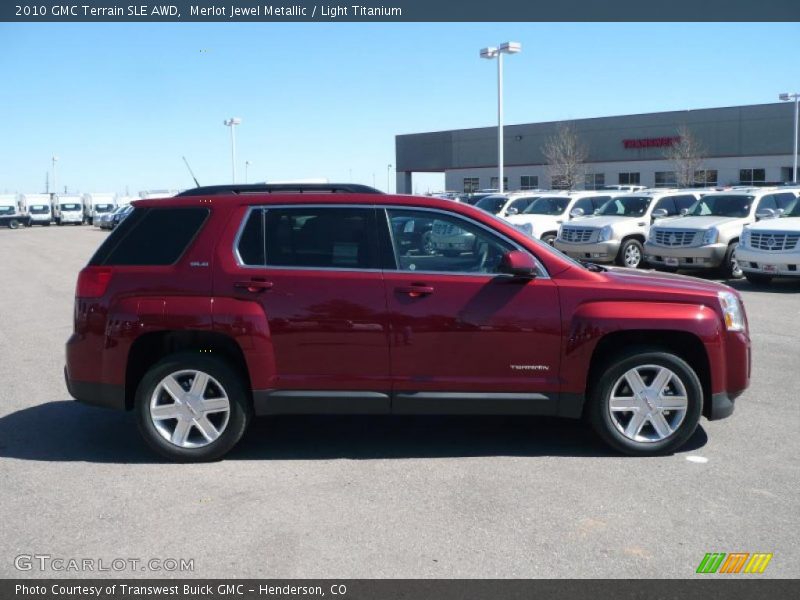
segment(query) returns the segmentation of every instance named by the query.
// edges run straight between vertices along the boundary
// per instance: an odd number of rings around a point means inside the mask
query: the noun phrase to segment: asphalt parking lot
[[[301,577],[362,578],[449,577],[691,577],[706,552],[769,552],[775,555],[762,577],[795,577],[800,570],[800,384],[798,380],[800,325],[800,282],[780,282],[763,289],[738,281],[749,315],[754,352],[752,388],[739,400],[733,417],[712,423],[704,420],[688,447],[673,456],[637,459],[613,455],[579,422],[534,418],[465,418],[285,417],[256,421],[241,444],[221,463],[181,466],[162,462],[143,446],[131,415],[79,405],[69,399],[63,380],[63,345],[71,331],[74,287],[77,273],[106,234],[88,226],[0,230],[0,523],[0,577],[81,577],[86,572],[17,571],[14,558],[24,553],[83,559],[194,559],[193,573],[131,571],[92,573],[88,576]]]

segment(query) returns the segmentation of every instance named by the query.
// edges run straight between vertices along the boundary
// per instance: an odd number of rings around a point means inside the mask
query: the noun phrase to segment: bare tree
[[[553,183],[553,187],[557,187],[572,190],[584,183],[585,173],[585,161],[588,155],[588,150],[586,146],[580,139],[573,126],[566,124],[560,124],[557,129],[555,134],[545,142],[542,151],[547,161],[549,174]]]
[[[688,126],[683,125],[678,128],[676,141],[665,151],[665,156],[673,165],[677,185],[681,187],[688,187],[696,185],[703,185],[707,183],[704,170],[702,169],[706,154],[705,148],[692,132]]]

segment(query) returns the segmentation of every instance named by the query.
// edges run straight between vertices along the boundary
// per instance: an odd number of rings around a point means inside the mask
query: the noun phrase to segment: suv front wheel
[[[176,462],[195,462],[216,460],[229,451],[241,438],[249,422],[252,410],[239,375],[225,362],[219,359],[194,353],[181,353],[166,357],[150,368],[142,379],[136,392],[135,409],[139,428],[147,444],[158,453]]]
[[[643,247],[641,242],[633,237],[624,241],[621,246],[617,258],[617,263],[621,266],[632,268],[637,268],[641,266],[643,261]]]
[[[643,456],[670,453],[681,447],[693,434],[698,424],[702,408],[702,387],[698,377],[689,364],[675,354],[653,349],[634,349],[615,358],[593,385],[590,391],[589,420],[599,436],[611,446],[626,454]]]

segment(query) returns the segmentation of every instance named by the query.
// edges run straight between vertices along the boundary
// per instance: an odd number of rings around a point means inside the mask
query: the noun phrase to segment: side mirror
[[[519,213],[518,209],[514,207],[511,207],[507,209],[506,214],[507,216],[511,216],[515,215]]]
[[[668,216],[668,212],[666,209],[661,208],[653,210],[652,215],[652,216],[654,220],[656,219],[663,218]]]
[[[536,276],[537,264],[534,258],[528,253],[518,250],[512,250],[503,255],[498,266],[498,271],[516,278],[522,278],[531,279]]]
[[[574,208],[570,213],[570,217],[573,218],[584,216],[585,212],[582,208]]]
[[[683,216],[687,215],[689,213],[689,209],[687,208],[684,208],[680,209],[680,215]]]
[[[775,210],[770,208],[766,208],[756,213],[756,220],[776,218],[777,214]]]
[[[593,211],[594,216],[595,215],[599,215],[600,213],[600,209],[598,208]]]

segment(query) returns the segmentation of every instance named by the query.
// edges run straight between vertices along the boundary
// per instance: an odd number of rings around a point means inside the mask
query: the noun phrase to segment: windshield
[[[14,207],[10,206],[0,206],[0,215],[4,215],[13,214],[14,212]]]
[[[505,196],[497,195],[491,195],[483,198],[478,201],[475,206],[493,214],[497,214],[501,211],[507,200]]]
[[[78,204],[71,203],[69,204],[61,204],[60,207],[62,211],[71,211],[80,210],[80,205]]]
[[[708,195],[703,197],[692,207],[687,216],[715,216],[741,218],[747,217],[750,211],[754,197],[750,195]]]
[[[792,201],[786,206],[785,211],[781,216],[784,217],[800,217],[800,198],[796,198],[796,199]]]
[[[564,196],[557,196],[549,197],[545,196],[537,199],[522,213],[525,214],[552,215],[561,215],[565,211],[571,198]]]
[[[45,214],[49,212],[49,207],[45,205],[39,205],[35,206],[31,206],[28,211],[32,214]]]
[[[614,198],[605,203],[599,210],[599,215],[610,216],[641,217],[645,214],[653,198],[646,196],[627,196]]]

